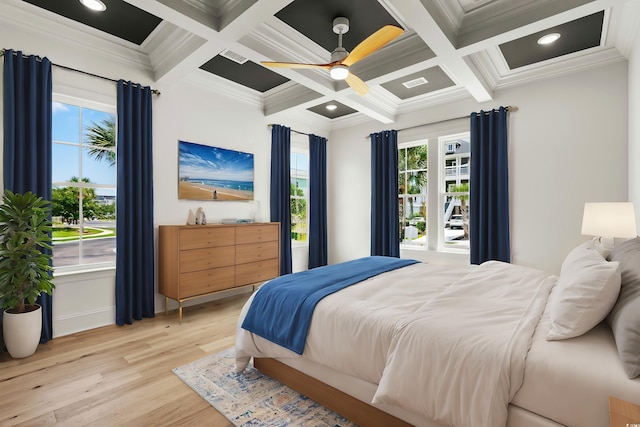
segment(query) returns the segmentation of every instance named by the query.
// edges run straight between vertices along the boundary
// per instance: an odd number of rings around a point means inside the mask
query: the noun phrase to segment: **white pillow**
[[[589,331],[605,318],[615,303],[620,292],[621,276],[618,270],[619,262],[608,262],[594,247],[593,241],[588,241],[578,246],[568,254],[562,265],[561,272],[550,301],[549,311],[551,323],[551,328],[547,336],[547,340],[561,340],[579,336]]]

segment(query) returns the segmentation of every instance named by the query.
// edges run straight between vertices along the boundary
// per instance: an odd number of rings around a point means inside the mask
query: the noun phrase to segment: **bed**
[[[640,362],[640,349],[629,349],[627,335],[631,334],[631,346],[640,345],[640,324],[631,301],[630,310],[625,308],[625,294],[640,297],[639,237],[615,248],[610,261],[605,260],[590,241],[580,245],[567,256],[559,276],[548,275],[539,270],[495,261],[454,269],[448,265],[417,263],[382,272],[320,299],[313,312],[302,352],[275,343],[242,327],[260,289],[251,297],[241,312],[236,337],[236,370],[242,371],[250,361],[259,369],[362,425],[472,426],[604,426],[609,424],[608,397],[612,396],[640,404],[640,380],[634,371]],[[617,310],[622,312],[625,325],[616,324]]]

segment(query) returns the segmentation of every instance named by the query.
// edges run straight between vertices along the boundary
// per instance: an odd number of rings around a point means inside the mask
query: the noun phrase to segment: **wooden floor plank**
[[[183,425],[232,426],[227,420],[172,373],[172,369],[233,346],[237,321],[241,309],[249,294],[242,295],[185,308],[181,325],[176,311],[121,327],[112,325],[55,339],[39,347],[35,355],[25,359],[11,359],[7,353],[0,353],[0,426],[75,425],[179,426]]]

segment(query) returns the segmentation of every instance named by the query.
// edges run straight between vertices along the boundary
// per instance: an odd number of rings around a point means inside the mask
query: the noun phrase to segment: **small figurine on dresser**
[[[189,209],[189,211],[187,221],[187,225],[195,225],[196,223],[196,217],[192,209]]]
[[[206,223],[206,216],[204,210],[200,207],[196,210],[195,219],[196,224],[203,225],[207,224]]]

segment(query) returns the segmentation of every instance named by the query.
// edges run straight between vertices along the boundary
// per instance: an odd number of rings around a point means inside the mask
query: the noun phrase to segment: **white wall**
[[[581,220],[584,203],[588,201],[627,201],[627,122],[627,63],[619,63],[510,89],[496,91],[494,101],[481,105],[471,100],[457,102],[399,117],[396,123],[386,126],[373,122],[333,132],[328,147],[329,177],[329,205],[330,263],[369,255],[370,205],[370,147],[365,135],[384,129],[399,129],[466,115],[473,111],[507,105],[516,106],[519,110],[509,114],[510,189],[512,262],[540,268],[552,273],[557,273],[565,255],[576,245],[588,238],[580,235]],[[408,138],[403,131],[398,135],[401,142]],[[409,132],[414,139],[417,131]]]
[[[186,224],[189,208],[195,212],[198,207],[202,207],[205,212],[209,223],[219,222],[224,218],[251,218],[255,216],[257,220],[269,221],[269,177],[270,143],[269,131],[261,110],[258,106],[252,106],[228,98],[213,94],[188,81],[183,81],[163,90],[161,96],[154,100],[154,210],[156,230],[156,252],[157,250],[157,226],[164,224]],[[254,202],[204,201],[178,200],[178,140],[254,153]],[[156,310],[164,309],[164,297],[156,292]],[[170,307],[177,307],[177,303],[170,301]],[[204,301],[192,300],[191,304]],[[244,292],[252,290],[248,287]]]

